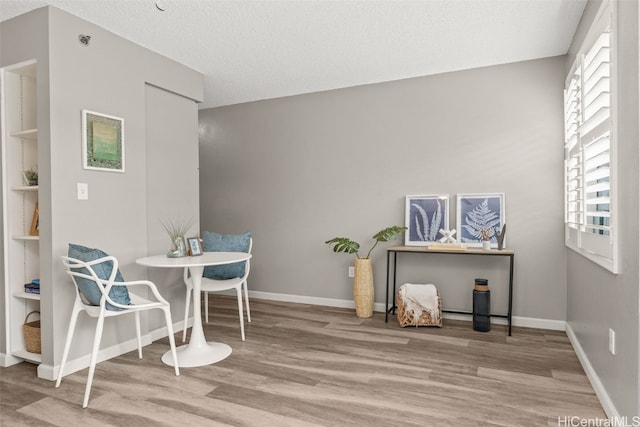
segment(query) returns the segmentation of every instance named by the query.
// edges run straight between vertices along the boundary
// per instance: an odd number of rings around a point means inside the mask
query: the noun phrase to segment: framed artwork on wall
[[[405,206],[405,225],[408,229],[405,233],[405,246],[427,246],[434,243],[444,236],[440,233],[441,229],[447,230],[449,227],[449,199],[448,195],[407,195]]]
[[[82,110],[82,147],[83,169],[117,172],[124,172],[125,159],[124,150],[124,119],[87,110]]]
[[[457,194],[457,222],[456,226],[460,242],[470,247],[482,247],[483,236],[488,236],[491,243],[492,248],[498,247],[497,233],[501,232],[503,226],[505,222],[505,197],[504,193],[480,193],[476,194]]]

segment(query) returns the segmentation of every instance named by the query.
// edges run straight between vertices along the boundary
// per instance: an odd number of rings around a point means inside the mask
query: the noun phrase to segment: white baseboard
[[[23,361],[22,359],[16,357],[9,354],[4,353],[0,353],[0,367],[8,367],[14,365]]]
[[[551,330],[565,331],[566,321],[535,318],[514,316],[512,318],[512,326]],[[443,317],[446,319],[460,320],[465,321],[472,321],[472,316],[468,315],[453,313],[443,313]],[[492,324],[507,325],[508,323],[506,318],[496,317],[491,317],[490,320]]]
[[[137,350],[137,338],[133,339],[99,350],[97,359],[97,363],[110,359],[129,352]],[[72,360],[68,360],[65,365],[64,376],[69,375],[73,373],[89,367],[91,354],[87,354]],[[38,366],[38,377],[44,379],[56,381],[60,367],[59,365],[52,366],[43,363]],[[143,347],[157,340],[168,336],[166,326],[148,332],[141,337]],[[182,331],[184,320],[173,324],[174,332]],[[189,318],[188,325],[191,326],[193,319]]]
[[[536,318],[513,316],[512,319],[512,325],[516,326],[550,330],[565,331],[566,329],[567,322],[563,320],[556,320]]]
[[[97,363],[113,358],[131,351],[137,350],[137,339],[133,339],[99,350],[97,358]],[[90,353],[75,359],[66,361],[64,375],[65,376],[89,367],[91,355]],[[43,363],[38,366],[38,377],[53,381],[57,379],[60,365],[51,366]],[[143,346],[150,344],[152,341],[148,333],[141,337]]]
[[[42,363],[37,366],[37,374],[38,378],[54,381],[57,379],[57,374],[59,367],[55,367],[55,368],[51,365],[46,364]],[[69,370],[71,362],[67,361],[67,374],[73,373]],[[74,372],[84,368],[80,368],[75,370]],[[88,361],[87,366],[88,368]]]
[[[622,419],[606,390],[589,360],[571,326],[567,322],[566,332],[580,362],[603,408],[606,414],[609,419]]]
[[[355,308],[354,300],[347,300],[327,298],[305,296],[256,291],[249,291],[250,296],[259,299],[288,302],[346,308]],[[513,316],[512,319],[512,326],[516,326],[543,329],[564,331],[566,326],[566,321]],[[444,313],[444,318],[458,320],[471,321],[472,319],[470,315],[451,313]],[[507,325],[507,319],[501,318],[491,317],[491,323]],[[374,303],[374,311],[385,313],[385,308],[384,303]]]
[[[277,301],[299,303],[303,304],[320,305],[344,308],[355,308],[354,300],[346,300],[318,297],[304,296],[289,294],[255,291],[248,291],[251,297],[259,299]],[[384,304],[375,303],[374,307],[374,311],[379,311],[384,312]]]

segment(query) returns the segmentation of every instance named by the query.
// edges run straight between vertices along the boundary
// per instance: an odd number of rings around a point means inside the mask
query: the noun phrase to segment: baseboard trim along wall
[[[249,291],[250,296],[254,298],[259,299],[315,305],[322,305],[343,308],[355,308],[353,300],[345,300],[328,298],[304,296],[297,295],[255,291]],[[543,329],[564,331],[567,323],[563,320],[555,320],[513,316],[512,319],[512,326],[516,326]],[[472,320],[470,316],[450,313],[445,313],[443,318],[448,319],[470,321]],[[374,311],[385,313],[385,305],[382,303],[374,303]],[[507,322],[505,318],[491,318],[491,323],[507,325]]]
[[[131,351],[137,350],[137,339],[134,338],[125,342],[119,343],[113,346],[99,350],[97,358],[97,363],[113,358]],[[75,359],[67,361],[65,367],[65,376],[89,367],[91,354],[90,353]],[[60,367],[59,365],[53,366],[42,363],[38,367],[38,377],[52,381],[56,380]],[[143,348],[152,342],[149,333],[141,336]],[[165,330],[166,337],[166,327]]]
[[[102,349],[98,352],[97,363],[116,357],[129,352],[137,350],[137,339],[134,338],[125,342],[106,348]],[[90,353],[76,359],[68,360],[65,366],[65,376],[69,375],[75,372],[88,368],[90,364]],[[168,336],[168,332],[166,326],[148,332],[147,334],[142,335],[143,356],[144,358],[144,346],[148,345],[157,340]],[[59,365],[53,366],[42,363],[38,367],[38,377],[46,380],[55,381],[57,377],[60,367]],[[177,333],[183,330],[184,321],[179,321],[173,325],[174,332]],[[188,320],[188,327],[192,326],[193,317]],[[183,344],[180,342],[176,341],[176,347]]]
[[[567,322],[566,331],[567,335],[586,374],[608,418],[617,420],[622,419],[620,415],[595,371],[581,345],[570,324]]]
[[[14,356],[4,353],[0,353],[0,367],[8,367],[18,363],[22,362],[23,360]]]

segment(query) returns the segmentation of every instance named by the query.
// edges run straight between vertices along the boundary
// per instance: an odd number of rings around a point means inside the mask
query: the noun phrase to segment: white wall
[[[408,194],[449,194],[451,198],[451,228],[455,228],[455,197],[456,193],[506,192],[507,247],[516,250],[514,312],[516,316],[564,321],[566,309],[566,251],[563,244],[562,94],[565,57],[558,57],[223,107],[200,111],[201,229],[229,233],[253,231],[255,244],[250,288],[258,291],[347,300],[352,300],[351,279],[346,276],[351,259],[347,254],[333,254],[324,241],[336,236],[349,236],[367,247],[373,234],[386,226],[404,223],[404,197]],[[489,277],[496,310],[506,312],[506,261],[465,258],[406,256],[399,281],[433,282],[439,286],[446,308],[470,308],[473,277]],[[373,253],[376,302],[384,302],[386,264],[384,248]]]

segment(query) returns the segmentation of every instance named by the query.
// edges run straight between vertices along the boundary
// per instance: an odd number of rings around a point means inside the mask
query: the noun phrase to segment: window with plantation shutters
[[[615,228],[615,184],[612,154],[615,137],[613,133],[612,106],[612,75],[613,59],[611,17],[611,9],[606,3],[593,26],[567,80],[564,94],[565,102],[565,216],[567,246],[579,252],[617,274]]]

